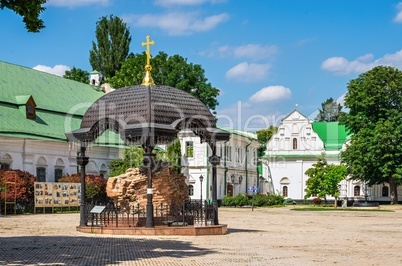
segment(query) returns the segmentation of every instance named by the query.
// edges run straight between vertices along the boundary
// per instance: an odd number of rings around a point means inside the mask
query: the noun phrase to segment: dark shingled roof
[[[81,141],[92,141],[108,129],[120,133],[122,139],[130,143],[143,144],[147,136],[153,137],[152,144],[158,144],[165,143],[171,141],[179,130],[184,128],[188,128],[201,137],[204,141],[215,140],[223,140],[229,137],[228,133],[216,128],[216,119],[209,110],[199,99],[184,91],[172,87],[155,85],[143,86],[145,85],[137,85],[119,89],[107,94],[100,98],[88,109],[83,118],[80,129],[72,132],[69,138],[73,137]]]

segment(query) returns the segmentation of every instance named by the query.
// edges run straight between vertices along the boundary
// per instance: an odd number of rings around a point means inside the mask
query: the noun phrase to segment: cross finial
[[[146,37],[146,42],[142,42],[142,46],[146,46],[147,47],[146,50],[147,63],[145,67],[145,75],[142,82],[142,85],[154,85],[154,82],[151,76],[151,73],[152,67],[150,63],[151,56],[150,51],[150,45],[154,45],[155,43],[154,41],[150,41],[150,37],[148,34]]]
[[[150,41],[150,37],[148,34],[146,37],[146,42],[142,42],[142,46],[146,46],[147,47],[146,49],[147,61],[147,65],[150,65],[151,54],[150,53],[150,45],[154,45],[155,43],[154,41]]]

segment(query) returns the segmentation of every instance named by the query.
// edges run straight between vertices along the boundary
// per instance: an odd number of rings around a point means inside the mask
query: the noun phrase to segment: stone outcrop
[[[146,207],[147,197],[147,175],[138,168],[131,168],[126,171],[126,173],[115,177],[110,177],[109,176],[106,189],[108,197],[114,198],[114,202],[123,205],[129,204],[131,206],[139,204],[143,207]],[[153,202],[154,206],[161,204],[178,204],[180,205],[189,198],[188,191],[188,187],[185,182],[186,178],[183,174],[176,173],[169,168],[165,168],[155,173],[152,180],[153,196]]]

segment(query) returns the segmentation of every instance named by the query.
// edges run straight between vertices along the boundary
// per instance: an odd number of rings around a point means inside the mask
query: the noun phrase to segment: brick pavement
[[[79,222],[79,214],[43,214],[0,217],[0,265],[189,265],[193,266],[204,265],[326,265],[330,264],[345,265],[402,265],[402,256],[400,252],[402,233],[402,209],[387,213],[383,212],[298,212],[285,208],[263,209],[230,209],[220,208],[220,222],[229,224],[229,234],[221,236],[199,236],[195,237],[173,236],[122,236],[87,234],[76,232],[75,227]]]

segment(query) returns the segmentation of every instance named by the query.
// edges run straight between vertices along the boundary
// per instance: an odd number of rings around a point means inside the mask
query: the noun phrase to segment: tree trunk
[[[390,178],[389,176],[390,193],[390,204],[398,204],[398,200],[397,187],[395,180],[395,178],[391,176]]]
[[[338,198],[336,197],[335,196],[334,204],[334,208],[337,209],[337,202]]]

